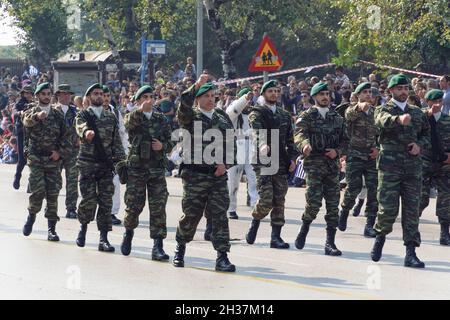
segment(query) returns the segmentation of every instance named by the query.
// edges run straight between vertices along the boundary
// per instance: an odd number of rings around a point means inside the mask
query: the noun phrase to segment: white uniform
[[[124,125],[124,121],[121,112],[116,113],[114,107],[110,105],[110,110],[116,117],[118,116],[119,135],[126,155],[128,155],[129,151],[129,147],[128,134]],[[113,179],[114,188],[113,203],[111,211],[111,214],[116,215],[119,213],[121,203],[120,192],[120,183],[119,176],[116,174]]]
[[[248,119],[248,115],[241,113],[247,105],[247,102],[245,96],[242,97],[234,101],[227,107],[226,111],[230,118],[235,129],[237,129],[236,135],[237,137],[237,156],[238,164],[228,170],[228,183],[230,202],[228,212],[235,212],[237,207],[237,193],[239,189],[240,180],[244,171],[246,175],[248,184],[248,191],[250,198],[251,207],[255,205],[258,199],[258,196],[256,182],[256,175],[250,162],[252,149],[252,143],[250,138],[251,132]],[[241,126],[238,120],[240,115],[242,115],[242,124]]]

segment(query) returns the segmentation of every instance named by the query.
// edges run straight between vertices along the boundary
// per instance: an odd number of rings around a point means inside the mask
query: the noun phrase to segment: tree
[[[49,66],[51,60],[56,58],[59,54],[70,46],[72,42],[72,36],[67,27],[67,15],[62,1],[48,0],[42,0],[38,2],[30,0],[2,0],[0,3],[2,9],[7,11],[10,16],[14,19],[13,24],[24,31],[23,35],[19,35],[22,43],[21,45],[26,52],[27,55],[38,67]]]
[[[450,45],[450,26],[448,18],[450,14],[448,0],[403,0],[399,1],[387,0],[366,0],[352,1],[336,0],[332,3],[346,12],[340,23],[341,27],[338,33],[337,43],[340,56],[334,61],[349,65],[359,59],[365,59],[380,63],[408,68],[412,68],[420,62],[427,66],[427,71],[443,71],[449,67]]]

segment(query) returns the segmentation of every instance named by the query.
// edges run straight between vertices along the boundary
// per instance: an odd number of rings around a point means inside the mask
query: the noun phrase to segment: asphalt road
[[[342,257],[324,256],[325,224],[322,211],[312,226],[304,250],[300,251],[293,246],[300,224],[300,219],[305,202],[304,189],[291,188],[287,196],[286,223],[281,236],[292,245],[289,250],[270,249],[270,223],[266,219],[262,224],[255,244],[250,246],[245,241],[245,234],[251,220],[250,209],[245,206],[245,185],[242,183],[238,201],[240,219],[230,221],[232,244],[230,259],[238,268],[235,274],[218,273],[214,271],[216,254],[210,243],[203,240],[205,221],[201,221],[194,241],[188,244],[184,269],[176,268],[169,263],[154,262],[150,259],[152,242],[149,236],[149,220],[147,206],[141,216],[141,224],[136,231],[133,250],[130,256],[124,258],[119,251],[124,227],[115,227],[110,236],[110,241],[116,248],[115,254],[97,252],[98,233],[94,222],[89,228],[86,248],[78,248],[75,243],[79,225],[77,221],[65,219],[64,187],[59,198],[59,214],[62,220],[56,227],[61,240],[58,244],[46,241],[46,221],[42,213],[38,217],[32,236],[25,238],[21,231],[27,215],[28,196],[26,192],[27,168],[19,192],[12,189],[14,166],[0,165],[0,299],[241,299],[449,299],[450,292],[450,247],[439,246],[439,226],[433,210],[436,202],[433,198],[422,219],[420,227],[423,243],[417,252],[419,256],[426,264],[426,269],[416,270],[403,267],[404,251],[400,221],[396,224],[386,243],[383,258],[379,263],[372,263],[369,254],[374,240],[362,237],[365,220],[363,216],[349,218],[349,227],[345,233],[338,232],[336,244],[344,252]],[[181,215],[182,188],[180,178],[167,178],[170,195],[167,210],[168,239],[163,243],[165,249],[172,259],[176,243],[175,238],[177,222]]]

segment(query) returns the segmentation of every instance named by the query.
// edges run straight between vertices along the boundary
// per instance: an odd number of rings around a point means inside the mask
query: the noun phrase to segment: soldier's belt
[[[211,166],[198,165],[186,164],[185,164],[183,168],[183,169],[187,169],[198,173],[209,174],[213,174],[216,170],[216,168]]]
[[[383,151],[391,151],[404,152],[408,152],[409,147],[407,146],[409,145],[397,145],[387,144],[383,144],[380,146],[380,150]]]

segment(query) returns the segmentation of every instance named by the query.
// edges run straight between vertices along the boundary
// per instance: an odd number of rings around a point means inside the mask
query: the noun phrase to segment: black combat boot
[[[69,219],[77,219],[77,213],[75,209],[68,209],[66,213],[66,218]]]
[[[154,241],[154,245],[152,251],[152,260],[159,261],[168,261],[169,259],[169,255],[166,254],[163,249],[163,239],[161,238],[155,238]]]
[[[383,247],[386,239],[385,235],[378,234],[376,237],[375,241],[371,254],[372,261],[377,262],[381,259]]]
[[[359,216],[363,205],[365,200],[363,199],[359,199],[358,202],[353,209],[353,211],[352,215],[355,217]]]
[[[415,246],[413,243],[412,245],[408,244],[406,247],[406,254],[404,264],[405,267],[418,268],[425,268],[425,264],[421,261],[419,259],[416,255],[415,250]]]
[[[107,238],[108,231],[104,230],[100,231],[100,240],[98,248],[99,251],[106,252],[111,252],[111,253],[115,251],[115,249],[109,242]]]
[[[111,215],[112,217],[112,225],[121,225],[122,221],[116,217],[117,216],[113,214]]]
[[[79,233],[78,234],[78,238],[77,236],[76,242],[77,246],[82,247],[86,246],[85,245],[87,229],[87,224],[81,224]]]
[[[337,256],[341,256],[342,252],[336,247],[335,242],[336,229],[335,228],[327,227],[326,232],[327,230],[327,234],[325,248],[325,255]]]
[[[218,251],[217,255],[215,271],[226,272],[234,272],[237,270],[236,269],[235,265],[231,264],[231,263],[228,258],[226,252],[222,252]]]
[[[123,236],[123,240],[121,246],[121,253],[126,256],[127,256],[130,254],[132,246],[132,241],[134,234],[134,230],[130,230],[126,229],[126,231]]]
[[[289,248],[289,244],[284,242],[282,238],[280,237],[282,226],[274,226],[276,225],[272,226],[271,241],[270,246],[271,248],[282,249],[287,249]]]
[[[307,235],[309,231],[309,229],[311,222],[309,221],[303,221],[302,226],[298,235],[295,242],[295,247],[300,250],[304,248],[306,240]]]
[[[29,236],[32,232],[33,224],[34,224],[36,219],[36,215],[29,214],[27,218],[27,220],[23,228],[23,235],[25,236]]]
[[[207,241],[212,241],[212,223],[211,219],[207,219],[206,224],[206,228],[204,234],[204,240]]]
[[[229,212],[229,219],[236,220],[240,219],[239,218],[238,215],[236,211],[231,211],[233,212]]]
[[[173,265],[176,267],[184,267],[184,258],[186,247],[186,245],[184,244],[177,243],[173,261]]]
[[[48,241],[52,241],[55,242],[60,241],[59,237],[56,232],[56,225],[57,221],[55,220],[48,220]]]
[[[349,214],[349,210],[345,209],[341,209],[339,216],[339,222],[338,227],[340,231],[345,231],[347,227],[347,222]]]
[[[376,216],[368,216],[367,219],[364,231],[364,236],[368,238],[375,238],[377,234],[373,227],[374,227]]]
[[[20,174],[17,174],[14,176],[13,187],[16,191],[17,190],[20,188],[20,184],[21,176]]]
[[[246,240],[248,244],[252,244],[255,242],[257,234],[260,224],[260,220],[253,219],[249,230],[246,236]]]
[[[441,223],[440,242],[441,245],[450,246],[450,240],[449,227],[449,223]]]

